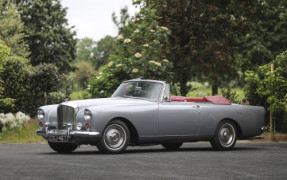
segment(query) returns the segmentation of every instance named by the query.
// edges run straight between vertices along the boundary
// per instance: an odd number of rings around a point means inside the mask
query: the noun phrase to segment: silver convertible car
[[[263,132],[264,128],[263,126],[265,111],[263,107],[232,104],[222,96],[207,96],[203,98],[191,98],[179,96],[171,97],[169,84],[163,81],[139,79],[133,79],[122,83],[110,98],[93,99],[64,102],[60,104],[43,106],[38,109],[39,128],[36,134],[45,138],[52,149],[60,153],[69,153],[75,150],[79,145],[84,144],[95,145],[102,153],[122,153],[128,146],[161,144],[165,148],[169,150],[177,150],[184,142],[209,141],[215,150],[229,150],[233,149],[237,139],[245,139],[259,135]]]

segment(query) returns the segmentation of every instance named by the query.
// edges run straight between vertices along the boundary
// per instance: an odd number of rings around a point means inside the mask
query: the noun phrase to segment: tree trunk
[[[188,94],[188,89],[186,85],[187,81],[186,79],[181,79],[180,84],[180,92],[181,96],[186,96],[187,92]]]
[[[217,85],[213,85],[212,88],[212,94],[213,96],[218,94],[218,86]]]

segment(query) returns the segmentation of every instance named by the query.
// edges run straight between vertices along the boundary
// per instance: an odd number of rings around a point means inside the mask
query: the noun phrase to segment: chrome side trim
[[[84,135],[87,136],[97,136],[101,134],[98,132],[85,132],[77,131],[73,131],[69,134],[72,136]]]

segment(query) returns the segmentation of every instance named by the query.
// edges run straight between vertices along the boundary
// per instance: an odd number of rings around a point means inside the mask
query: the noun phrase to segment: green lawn
[[[197,97],[210,96],[212,95],[212,91],[211,86],[207,85],[209,84],[204,84],[196,82],[191,82],[192,88],[194,90],[189,91],[187,95],[187,97]],[[236,91],[237,96],[238,94],[238,99],[243,99],[244,97],[243,89],[239,87],[235,87],[237,88],[231,88],[232,91]],[[219,88],[219,94],[221,94],[221,90]]]
[[[38,123],[36,122],[32,122],[34,123],[28,123],[22,128],[16,128],[12,130],[8,131],[4,128],[2,133],[0,133],[0,143],[6,144],[15,143],[45,143],[46,141],[41,137],[37,135],[36,134],[36,130],[39,129]]]

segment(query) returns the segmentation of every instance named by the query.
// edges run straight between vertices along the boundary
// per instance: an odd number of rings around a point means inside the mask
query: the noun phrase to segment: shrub
[[[47,104],[58,104],[64,101],[66,96],[65,95],[64,93],[60,92],[52,92],[48,94],[47,100]]]
[[[275,68],[273,74],[270,71],[270,64],[267,64],[258,68],[257,71],[245,71],[246,79],[246,84],[244,88],[245,97],[246,97],[250,104],[255,105],[257,104],[264,105],[267,110],[272,110],[274,119],[276,119],[276,129],[283,132],[287,132],[287,82],[287,50],[281,54],[277,56],[273,62]]]
[[[220,95],[221,94],[222,95],[230,101],[230,102],[235,103],[240,103],[240,101],[237,94],[236,95],[236,91],[232,91],[230,87],[226,88],[222,88],[221,91]]]
[[[21,128],[23,128],[25,124],[30,118],[30,117],[21,112],[19,112],[15,114],[15,116],[11,113],[3,114],[5,113],[0,113],[0,123],[4,125],[3,131],[4,130],[5,130],[9,131],[18,127]]]

